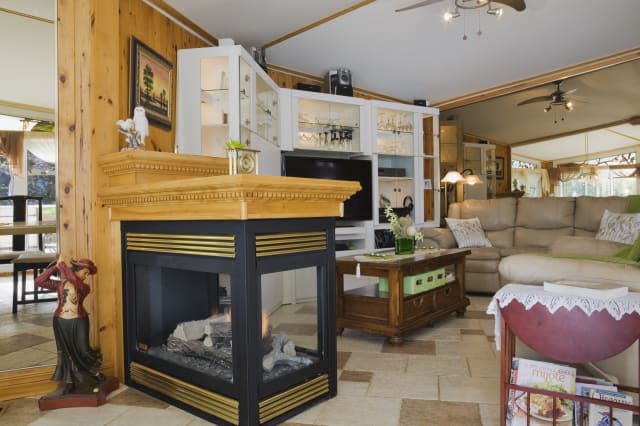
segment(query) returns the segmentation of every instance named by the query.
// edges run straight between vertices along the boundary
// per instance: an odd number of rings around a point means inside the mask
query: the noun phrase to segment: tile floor
[[[493,426],[498,424],[499,367],[493,336],[493,318],[484,314],[490,299],[486,297],[470,296],[471,303],[464,317],[458,318],[454,315],[409,335],[401,347],[390,346],[383,337],[347,329],[338,339],[338,396],[311,408],[286,422],[286,426],[320,425],[331,426],[347,425],[386,426],[402,425]],[[123,385],[109,397],[107,404],[96,408],[71,408],[40,412],[36,397],[0,402],[0,425],[25,425],[83,425],[191,425],[210,424],[195,416]],[[50,318],[53,307],[46,304],[20,306],[19,321],[10,321],[10,304],[0,294],[0,365],[18,367],[18,359],[27,358],[38,364],[53,362],[55,354],[55,343],[51,340]],[[300,314],[312,315],[314,311],[307,306],[290,305],[282,310],[280,318],[274,318],[273,328],[300,335],[296,339],[303,339],[310,332],[298,318]],[[8,353],[7,347],[19,349]],[[291,317],[298,314],[295,322]]]

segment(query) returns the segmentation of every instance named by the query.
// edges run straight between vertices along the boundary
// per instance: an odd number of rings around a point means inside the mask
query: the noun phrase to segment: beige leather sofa
[[[472,254],[466,257],[466,290],[472,292],[493,293],[506,283],[541,284],[546,280],[564,279],[615,282],[628,284],[640,291],[640,267],[592,260],[567,258],[566,255],[603,256],[611,255],[624,246],[618,243],[595,239],[604,210],[623,212],[626,205],[625,197],[550,197],[546,198],[504,198],[484,200],[468,200],[450,205],[448,217],[466,219],[478,216],[486,235],[494,247],[471,248]],[[446,248],[457,247],[453,234],[446,228],[423,228],[425,245]]]
[[[509,198],[485,200],[470,200],[450,205],[449,217],[460,218],[478,217],[493,248],[471,248],[472,254],[466,259],[466,291],[492,293],[507,283],[536,284],[561,279],[597,282],[609,282],[627,285],[631,291],[640,291],[640,266],[585,259],[584,256],[608,256],[625,246],[617,243],[595,239],[604,210],[623,212],[627,201],[622,197],[579,197],[575,198]],[[638,386],[638,344],[635,344],[617,356],[595,363],[599,368],[617,377],[621,383]],[[457,247],[453,234],[447,228],[424,228],[425,244],[446,248]],[[526,357],[536,357],[531,350],[519,344],[518,355]]]

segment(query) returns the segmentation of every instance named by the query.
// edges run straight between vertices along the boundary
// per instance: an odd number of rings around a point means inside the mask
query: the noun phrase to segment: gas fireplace
[[[219,424],[248,425],[277,424],[316,403],[336,395],[336,372],[334,218],[309,219],[215,220],[193,221],[121,221],[123,256],[123,290],[125,367],[127,384]]]

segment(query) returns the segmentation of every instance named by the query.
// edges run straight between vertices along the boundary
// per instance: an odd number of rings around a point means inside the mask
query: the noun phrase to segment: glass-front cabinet
[[[390,205],[398,216],[410,216],[416,224],[436,225],[435,221],[438,197],[424,196],[438,187],[433,184],[438,174],[437,156],[433,154],[439,152],[437,136],[430,132],[427,139],[423,120],[437,120],[439,110],[432,108],[378,101],[371,101],[371,113],[373,149],[377,170],[377,178],[373,185],[377,206],[374,223],[380,228],[388,227],[384,211],[385,206]],[[433,128],[431,124],[426,128]]]
[[[293,136],[282,145],[283,149],[296,149],[318,151],[354,153],[360,153],[368,151],[362,129],[366,129],[367,117],[365,110],[365,99],[296,90],[289,90],[283,89],[283,98],[290,100],[291,110],[291,120],[289,133]]]
[[[279,89],[263,70],[240,45],[194,49],[182,49],[178,51],[177,112],[176,117],[176,152],[180,153],[219,156],[226,157],[226,144],[232,140],[237,140],[249,147],[261,150],[279,150],[280,140],[280,129],[279,112],[280,108]]]
[[[480,199],[495,198],[496,190],[496,170],[495,145],[482,143],[472,143],[464,142],[463,171],[464,175],[471,174],[475,174],[480,178],[481,182],[474,185],[463,184],[464,192],[464,199]]]

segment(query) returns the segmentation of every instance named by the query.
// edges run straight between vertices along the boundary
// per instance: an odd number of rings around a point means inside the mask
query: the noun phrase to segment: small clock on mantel
[[[258,156],[259,150],[244,147],[240,148],[236,148],[228,149],[229,169],[229,175],[242,174],[258,174]]]

